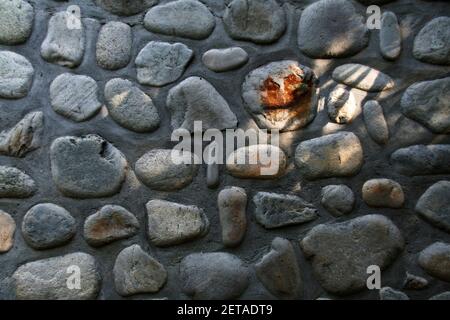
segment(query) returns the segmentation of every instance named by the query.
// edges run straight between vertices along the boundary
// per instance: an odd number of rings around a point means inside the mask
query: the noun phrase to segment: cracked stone
[[[34,19],[34,11],[32,6],[28,2],[21,0],[0,0],[0,44],[9,45],[14,45],[26,42],[30,35],[32,30]]]
[[[389,139],[389,130],[381,105],[377,101],[373,100],[369,100],[364,104],[363,109],[363,114],[365,125],[370,137],[378,144],[386,144]]]
[[[153,6],[158,3],[158,0],[96,0],[96,3],[108,11],[114,14],[122,16],[129,16],[134,15],[140,13],[148,8]]]
[[[321,203],[327,211],[331,213],[334,216],[338,217],[349,213],[353,210],[355,202],[355,197],[353,191],[348,186],[344,185],[328,185],[330,186],[323,187],[321,193]]]
[[[403,190],[400,184],[390,179],[372,179],[364,183],[362,190],[362,196],[365,203],[370,206],[375,207],[400,208],[403,206],[405,199],[404,195]]]
[[[443,16],[434,19],[429,22],[423,27],[414,40],[413,54],[415,58],[423,62],[441,65],[450,65],[450,17]]]
[[[34,69],[31,63],[23,56],[10,51],[0,51],[0,98],[13,99],[18,99],[27,96],[32,84],[34,72]]]
[[[14,236],[16,228],[16,225],[14,219],[7,213],[1,210],[0,211],[0,254],[3,253],[7,252],[13,247],[14,243]]]
[[[104,25],[99,32],[96,48],[96,57],[98,65],[103,68],[109,70],[115,70],[123,68],[127,66],[131,59],[133,38],[131,26],[121,22],[113,21]]]
[[[203,64],[209,69],[215,72],[224,72],[237,69],[246,64],[249,60],[249,56],[247,52],[243,49],[239,47],[230,47],[232,48],[220,49],[213,49],[209,50],[203,54],[202,59]]]
[[[36,184],[32,178],[17,168],[4,166],[0,166],[0,198],[26,198],[30,197],[36,193],[37,189]]]
[[[345,64],[338,67],[334,70],[332,74],[332,78],[337,82],[342,83],[351,87],[370,92],[377,92],[392,89],[395,84],[391,77],[384,73],[374,68],[359,64],[351,63],[349,64]]]
[[[243,188],[235,187],[228,187],[221,191],[218,196],[218,204],[220,221],[222,232],[222,242],[227,247],[235,247],[241,243],[245,235],[247,227],[246,206],[247,208],[247,194]]]
[[[434,277],[443,281],[450,282],[450,245],[446,243],[440,242],[436,242],[423,250],[419,255],[418,261],[420,266],[430,275]]]
[[[449,233],[450,233],[450,181],[439,181],[428,188],[424,194],[419,199],[416,205],[415,209],[422,217],[433,225]]]

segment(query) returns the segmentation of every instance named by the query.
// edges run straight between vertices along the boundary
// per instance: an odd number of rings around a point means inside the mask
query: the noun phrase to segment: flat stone
[[[0,154],[8,156],[19,157],[23,157],[28,153],[40,147],[44,126],[44,117],[42,112],[33,112],[28,114],[12,128],[0,132]]]
[[[79,122],[85,121],[93,117],[100,109],[102,105],[98,98],[98,86],[96,81],[90,77],[82,75],[76,75],[65,73],[54,79],[50,86],[50,102],[54,111],[59,114],[74,121]]]
[[[422,277],[411,274],[408,271],[406,274],[406,278],[403,285],[404,289],[411,290],[421,290],[427,287],[428,287],[429,283],[428,280]]]
[[[28,211],[23,219],[22,226],[22,233],[28,245],[35,249],[41,250],[53,248],[61,246],[70,241],[74,236],[76,232],[76,222],[72,215],[65,209],[57,205],[49,203],[42,203],[34,206]]]
[[[403,190],[400,184],[393,180],[389,179],[372,179],[365,182],[362,188],[362,195],[363,199],[367,205],[374,207],[400,208],[403,206],[405,199],[404,195]]]
[[[89,135],[81,137],[72,137],[68,136],[58,138],[52,143],[50,151],[51,167],[53,179],[58,189],[66,196],[77,198],[97,198],[110,196],[120,191],[121,186],[126,176],[127,161],[121,152],[108,142],[98,135]]]
[[[419,255],[418,261],[420,266],[430,275],[434,277],[443,281],[450,282],[450,245],[446,243],[440,242],[436,242],[423,250]]]
[[[397,59],[400,55],[402,48],[402,36],[400,27],[398,21],[397,17],[394,12],[388,11],[384,11],[381,18],[380,41],[380,50],[383,57],[388,60],[393,60]]]
[[[198,170],[198,166],[194,164],[194,155],[187,152],[185,154],[186,163],[178,163],[176,157],[177,153],[172,153],[172,149],[154,149],[143,155],[135,164],[135,172],[140,181],[150,188],[159,191],[173,191],[182,189],[188,186],[193,180],[197,174]]]
[[[158,3],[158,0],[96,0],[97,4],[106,10],[114,14],[122,16],[129,16],[137,14]]]
[[[232,70],[237,69],[244,65],[248,62],[249,58],[248,53],[243,49],[239,47],[230,47],[232,48],[220,49],[213,49],[209,50],[203,54],[202,59],[204,65],[209,69],[215,72],[224,72]]]
[[[72,14],[66,11],[54,13],[54,15],[49,19],[47,35],[41,46],[41,55],[43,59],[49,62],[66,67],[74,68],[81,64],[84,55],[85,47],[85,32],[83,22],[80,20],[80,28],[70,27],[71,25],[69,19],[72,19]]]
[[[0,198],[27,198],[33,196],[37,190],[37,187],[33,179],[29,176],[17,168],[4,166],[0,166]]]
[[[22,300],[82,300],[95,299],[100,291],[101,285],[101,276],[94,257],[88,254],[79,252],[32,262],[20,266],[14,273],[12,277],[15,282],[15,290],[16,298]],[[68,284],[77,285],[72,279],[74,274],[80,275],[80,289],[70,289]]]
[[[431,297],[429,300],[450,300],[450,291],[446,292],[444,292]]]
[[[359,139],[354,133],[342,131],[338,133],[332,134],[309,140],[304,141],[297,146],[295,154],[295,163],[304,177],[310,180],[332,177],[343,177],[356,175],[360,170],[363,164],[363,150]]]
[[[138,245],[133,245],[121,251],[117,257],[113,270],[115,287],[117,292],[122,296],[128,296],[141,293],[153,293],[157,292],[163,287],[167,280],[167,272],[162,264],[142,250],[142,248]]]
[[[429,81],[418,82],[410,86],[405,92],[401,100],[401,110],[404,115],[420,123],[435,133],[450,133],[450,77]]]
[[[171,124],[173,129],[185,129],[194,133],[194,121],[202,121],[202,130],[215,129],[220,130],[236,128],[238,121],[236,116],[231,110],[227,102],[207,80],[199,77],[189,77],[171,89],[168,94],[166,104],[171,114]]]
[[[345,64],[338,67],[334,70],[332,74],[332,78],[336,81],[342,83],[351,87],[370,92],[377,92],[387,90],[393,88],[395,84],[391,77],[380,71],[374,68],[359,64],[352,63],[348,64]]]
[[[96,57],[98,65],[103,68],[109,70],[115,70],[123,68],[127,66],[131,59],[132,47],[133,39],[132,30],[130,26],[124,23],[116,21],[111,21],[104,25],[99,32],[96,48]]]
[[[348,90],[343,86],[338,85],[330,93],[327,100],[327,110],[329,118],[334,122],[340,124],[344,124],[351,123],[357,114],[358,106],[355,98],[352,92]]]
[[[309,222],[318,218],[318,211],[316,207],[299,197],[291,195],[287,195],[265,192],[258,192],[253,198],[253,202],[255,206],[255,217],[257,221],[267,229],[270,229]]]
[[[10,51],[0,51],[0,98],[15,99],[26,97],[32,85],[34,69],[31,63],[23,56]]]
[[[241,296],[248,286],[250,274],[248,269],[241,260],[237,257],[228,253],[216,252],[212,253],[197,253],[191,254],[184,258],[180,265],[180,278],[183,292],[194,299],[205,300],[228,300],[235,299]]]
[[[423,62],[441,65],[450,65],[450,17],[444,16],[433,19],[423,27],[414,40],[413,54],[415,58]]]
[[[34,11],[32,6],[28,2],[21,0],[0,0],[0,44],[7,45],[14,45],[26,42],[30,35],[32,30],[34,18]]]
[[[158,246],[163,247],[175,245],[183,243],[205,236],[209,230],[209,222],[207,217],[203,210],[195,206],[188,206],[176,203],[160,200],[151,200],[146,205],[148,216],[148,236],[152,244]]]
[[[302,282],[300,270],[294,248],[290,241],[278,237],[273,240],[270,252],[263,256],[261,260],[255,264],[256,275],[263,284],[267,290],[277,297],[283,299],[294,299],[298,298],[301,292]]]
[[[0,211],[0,254],[3,253],[7,252],[13,247],[14,243],[14,236],[16,228],[16,224],[13,218],[7,213],[1,210]]]
[[[261,129],[277,129],[283,132],[297,130],[308,125],[316,117],[319,92],[317,87],[318,81],[313,71],[309,68],[300,64],[296,61],[287,60],[283,60],[269,63],[250,72],[246,77],[242,87],[242,96],[245,107]]]
[[[263,144],[259,144],[246,147],[242,147],[236,150],[229,155],[226,161],[226,167],[228,172],[234,177],[246,179],[275,179],[284,176],[287,164],[287,158],[283,150],[274,145]]]
[[[377,265],[383,270],[392,263],[404,247],[404,240],[398,228],[386,217],[379,215],[367,215],[344,222],[320,225],[313,228],[300,243],[303,251],[307,258],[311,260],[315,277],[324,289],[335,294],[350,294],[366,288],[367,268],[372,265]]]
[[[215,21],[214,17],[207,7],[199,1],[193,0],[179,0],[156,6],[150,9],[147,13],[144,19],[144,25],[149,31],[166,35],[180,37],[189,38],[199,40],[207,38],[211,34],[215,27]]]
[[[382,287],[379,292],[380,300],[410,300],[408,296],[404,293],[400,291],[394,289],[390,287]]]
[[[450,145],[437,144],[435,145],[416,145],[399,149],[391,155],[391,161],[396,171],[404,175],[414,176],[441,174],[446,174],[450,173],[450,166],[448,165],[450,162]]]
[[[129,130],[141,133],[145,133],[154,131],[160,126],[160,117],[158,111],[151,98],[129,80],[116,78],[106,82],[104,95],[107,103],[108,113],[112,119],[121,126]]]
[[[415,210],[425,219],[435,226],[449,233],[450,233],[450,181],[439,181],[427,189],[425,193],[421,196],[416,205]]]
[[[228,187],[221,191],[218,196],[218,204],[220,221],[222,232],[222,241],[225,247],[235,247],[241,243],[245,235],[247,227],[246,206],[247,208],[247,195],[245,189],[237,187]]]
[[[325,209],[329,212],[334,216],[338,217],[349,213],[353,210],[355,202],[355,197],[353,191],[348,186],[344,185],[328,185],[330,186],[323,187],[321,193],[321,203]]]
[[[156,41],[151,41],[142,49],[136,59],[137,75],[138,82],[141,84],[160,87],[176,81],[181,77],[194,54],[192,50],[182,43],[171,43]]]
[[[233,0],[226,8],[223,18],[223,22],[226,30],[230,37],[236,40],[245,40],[260,44],[266,44],[271,43],[277,40],[284,34],[287,25],[286,20],[286,15],[284,10],[276,0]]]
[[[369,39],[369,31],[365,23],[365,19],[356,9],[352,2],[345,0],[321,0],[310,5],[303,11],[299,22],[298,33],[298,43],[301,51],[310,57],[315,58],[338,58],[352,56],[364,49],[368,45]]]
[[[389,130],[381,105],[377,101],[373,100],[369,100],[364,104],[363,109],[363,114],[365,125],[370,137],[377,143],[382,145],[387,143],[389,139]]]
[[[84,226],[84,239],[92,246],[99,247],[113,242],[118,240],[130,238],[138,233],[139,229],[139,222],[135,216],[123,207],[116,205],[106,205],[97,212],[86,219]]]

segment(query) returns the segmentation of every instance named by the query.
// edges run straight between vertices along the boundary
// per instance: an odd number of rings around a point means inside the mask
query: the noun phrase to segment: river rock
[[[403,190],[400,184],[390,179],[373,179],[365,182],[362,189],[362,195],[363,199],[367,205],[374,207],[400,208],[403,206],[405,199],[404,195]]]
[[[423,250],[419,255],[418,261],[420,266],[430,275],[443,281],[450,282],[450,245],[446,243],[440,242],[436,242]]]
[[[406,274],[406,278],[404,282],[403,287],[408,290],[421,290],[427,287],[428,287],[429,283],[428,280],[422,277],[411,274],[408,271]]]
[[[105,9],[109,11],[114,14],[124,16],[129,16],[137,14],[154,5],[158,3],[158,0],[96,0],[96,3]]]
[[[0,198],[27,198],[33,196],[37,190],[37,187],[33,179],[29,176],[17,168],[4,166],[0,166]]]
[[[330,94],[327,100],[327,109],[329,118],[334,122],[340,124],[346,124],[352,122],[357,113],[358,106],[355,98],[352,92],[348,90],[342,86],[337,86]]]
[[[209,50],[203,54],[202,59],[204,65],[209,69],[215,72],[223,72],[233,70],[238,68],[242,66],[248,62],[249,58],[248,53],[243,49],[239,47],[230,47],[232,48],[220,49],[213,49]]]
[[[352,63],[348,64],[345,64],[338,67],[334,70],[332,74],[332,78],[336,81],[342,83],[351,87],[370,92],[377,92],[387,90],[393,88],[395,84],[391,77],[380,71],[371,67],[359,64]]]
[[[132,30],[130,26],[124,23],[116,21],[111,21],[104,25],[100,30],[96,46],[96,57],[98,65],[103,68],[109,70],[115,70],[123,68],[127,66],[131,59],[132,47],[133,39]]]
[[[0,254],[3,253],[7,252],[13,247],[14,241],[14,236],[16,228],[16,225],[14,219],[7,213],[1,210],[0,211]]]
[[[31,63],[23,56],[10,51],[0,51],[0,98],[15,99],[26,97],[32,85],[34,69]]]
[[[390,287],[382,287],[379,292],[380,300],[410,300],[408,296],[404,293],[400,291],[394,289]]]
[[[235,247],[241,243],[245,235],[247,227],[246,206],[247,208],[247,194],[243,188],[235,187],[230,187],[222,190],[218,196],[218,203],[220,222],[222,230],[222,242],[227,247]]]
[[[378,144],[386,144],[389,139],[389,130],[381,105],[377,101],[373,100],[369,100],[364,104],[363,109],[363,114],[365,125],[370,137]]]
[[[355,197],[353,191],[348,186],[344,185],[328,185],[330,186],[323,187],[321,193],[321,203],[328,212],[337,217],[350,213],[353,209],[355,202]]]
[[[442,16],[434,19],[429,22],[423,27],[414,40],[413,54],[415,58],[423,62],[441,65],[450,65],[450,17],[446,16]]]
[[[444,301],[450,300],[450,291],[446,291],[448,292],[444,292],[433,296],[428,300],[446,300]]]
[[[381,19],[380,40],[380,50],[383,57],[388,60],[394,60],[398,58],[401,52],[402,46],[402,36],[400,27],[398,21],[397,17],[394,12],[388,11],[384,11]]]
[[[450,181],[439,181],[426,190],[426,192],[421,196],[416,205],[415,210],[425,219],[435,226],[449,233],[450,233]]]
[[[0,44],[7,45],[14,45],[26,42],[30,35],[32,30],[34,19],[34,11],[32,6],[28,2],[21,0],[0,0]]]

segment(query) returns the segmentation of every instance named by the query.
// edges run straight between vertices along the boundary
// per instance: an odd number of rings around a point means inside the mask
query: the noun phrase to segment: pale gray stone
[[[127,66],[131,59],[131,54],[133,39],[132,30],[130,26],[124,23],[116,21],[112,21],[104,25],[100,30],[96,46],[96,57],[98,65],[105,69],[111,70],[115,70],[123,68]]]
[[[358,109],[358,105],[354,96],[352,92],[348,90],[343,86],[338,85],[329,95],[327,101],[327,110],[329,118],[334,122],[340,124],[344,124],[351,123],[357,114]]]
[[[239,47],[232,47],[224,49],[213,49],[209,50],[203,54],[202,59],[204,65],[209,69],[216,72],[223,72],[233,70],[239,68],[248,62],[249,58],[248,53],[243,49]]]
[[[129,16],[137,14],[158,3],[158,0],[96,0],[96,3],[100,6],[114,14],[124,16]]]
[[[355,197],[353,192],[348,186],[344,185],[328,185],[330,186],[323,187],[321,193],[321,203],[328,212],[337,217],[350,213],[353,209],[355,202]]]
[[[382,287],[379,292],[380,300],[410,300],[408,296],[404,293],[400,291],[394,289],[390,287]]]
[[[16,228],[16,224],[13,218],[7,213],[1,210],[0,211],[0,254],[3,253],[7,252],[13,247],[14,243],[14,236]]]
[[[0,198],[26,198],[30,197],[36,193],[37,189],[36,184],[32,178],[17,168],[4,166],[0,166]]]
[[[32,85],[34,69],[31,63],[23,56],[10,51],[0,51],[0,98],[15,99],[26,97]]]
[[[220,222],[222,233],[222,241],[225,247],[235,247],[241,243],[245,235],[247,227],[246,206],[247,208],[247,195],[245,189],[238,187],[228,187],[221,191],[218,196],[218,203]]]
[[[349,63],[340,66],[335,69],[332,74],[332,78],[336,81],[355,88],[366,91],[371,92],[377,92],[393,88],[395,84],[391,77],[384,73],[374,68],[367,66],[353,63]]]
[[[446,16],[442,16],[434,19],[429,22],[423,27],[414,40],[413,54],[415,58],[423,62],[441,65],[450,65],[450,17]]]
[[[395,181],[390,179],[386,179],[372,179],[365,182],[362,188],[362,196],[365,203],[370,206],[375,207],[400,208],[404,205],[405,197],[401,185]]]
[[[420,266],[430,275],[434,277],[443,281],[450,282],[450,245],[446,243],[440,242],[436,242],[423,250],[419,255],[418,261]]]
[[[34,19],[34,9],[27,1],[19,0],[0,0],[0,44],[9,45],[14,45],[26,42],[30,35],[32,30]]]
[[[435,226],[449,233],[450,233],[450,181],[439,181],[427,189],[425,193],[421,196],[416,205],[415,210],[425,219]]]
[[[373,100],[369,100],[364,104],[363,109],[363,114],[365,125],[370,137],[378,144],[386,144],[389,139],[389,130],[381,105],[377,101]]]
[[[402,46],[402,36],[400,27],[398,22],[397,17],[393,12],[389,11],[385,11],[382,15],[381,21],[380,38],[380,50],[383,57],[388,60],[394,60],[398,58],[401,52]]]

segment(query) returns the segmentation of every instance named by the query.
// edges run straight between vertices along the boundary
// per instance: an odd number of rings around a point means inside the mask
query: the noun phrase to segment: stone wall
[[[450,4],[445,1],[400,0],[395,1],[307,0],[140,0],[133,1],[85,0],[0,0],[0,299],[44,299],[188,299],[318,299],[406,299],[450,298],[450,282],[450,184]],[[202,120],[206,128],[281,129],[280,148],[275,150],[285,166],[264,180],[249,166],[220,166],[218,182],[211,167],[172,164],[168,150],[176,144],[170,140],[172,130],[182,128],[192,131],[193,120]],[[365,22],[367,5],[379,4],[382,11],[381,30],[369,30]],[[367,290],[368,266],[380,266],[382,290]],[[76,286],[77,271],[81,277],[81,289],[67,287]],[[81,8],[81,23],[73,18]]]

